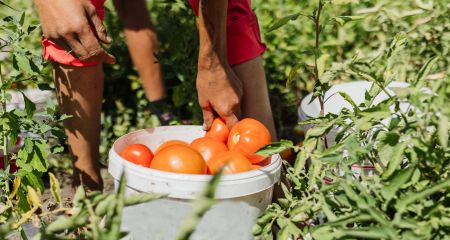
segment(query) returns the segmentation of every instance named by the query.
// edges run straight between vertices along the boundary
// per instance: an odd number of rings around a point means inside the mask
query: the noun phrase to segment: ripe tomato
[[[208,163],[208,167],[211,174],[215,174],[220,170],[222,166],[224,167],[223,174],[230,174],[248,171],[252,170],[252,166],[249,160],[245,156],[238,152],[232,151],[227,151],[212,159]]]
[[[227,146],[224,143],[208,137],[203,137],[195,139],[191,144],[191,147],[195,150],[199,152],[202,156],[206,163],[211,159],[215,157],[219,154],[228,150]]]
[[[252,170],[256,170],[262,167],[263,166],[257,165],[253,165],[251,166]]]
[[[271,162],[271,157],[268,157],[259,162],[253,165],[258,165],[262,167],[264,167],[270,164]]]
[[[153,154],[149,148],[142,144],[131,144],[126,147],[120,154],[121,157],[131,162],[145,167],[149,167],[153,158]]]
[[[266,158],[254,153],[260,149],[271,142],[271,135],[269,131],[263,124],[256,120],[250,118],[246,118],[237,123],[231,130],[229,135],[228,142],[228,149],[242,153],[245,156],[253,163],[257,163],[264,160]]]
[[[178,173],[193,174],[206,174],[207,169],[206,164],[203,158],[200,153],[193,149],[188,146],[180,144],[174,144],[174,145],[166,147],[156,154],[154,158],[151,163],[150,168],[156,169],[158,170]]]
[[[167,141],[160,145],[156,151],[155,150],[155,155],[159,153],[162,150],[167,147],[174,145],[183,145],[188,146],[188,143],[185,142],[180,140],[170,140],[168,141]]]
[[[229,129],[225,123],[221,118],[215,118],[213,122],[211,127],[208,131],[205,136],[208,137],[212,138],[218,141],[220,141],[226,144],[228,139],[228,136],[230,131]]]

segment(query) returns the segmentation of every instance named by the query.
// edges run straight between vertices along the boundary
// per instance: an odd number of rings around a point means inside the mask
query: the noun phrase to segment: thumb
[[[113,41],[112,40],[107,34],[106,29],[104,26],[102,21],[98,15],[94,6],[92,5],[90,5],[87,9],[87,13],[89,17],[91,23],[94,29],[95,34],[100,41],[104,43],[109,44]]]

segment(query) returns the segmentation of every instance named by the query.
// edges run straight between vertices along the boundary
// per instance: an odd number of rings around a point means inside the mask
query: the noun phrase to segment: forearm
[[[200,44],[198,64],[199,69],[206,69],[210,70],[219,67],[227,66],[226,26],[227,10],[228,0],[200,0],[198,27],[199,29]]]
[[[129,51],[134,64],[148,90],[150,86],[153,89],[161,89],[163,92],[162,79],[160,65],[155,55],[158,50],[158,42],[155,30],[151,22],[149,14],[144,0],[125,1],[123,0],[116,0],[114,1],[119,17],[123,24],[125,34],[128,44]],[[150,98],[158,98],[165,94],[162,92],[160,93],[154,93],[153,96],[147,96]]]

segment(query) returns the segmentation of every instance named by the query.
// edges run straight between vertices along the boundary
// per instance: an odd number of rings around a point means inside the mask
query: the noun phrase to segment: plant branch
[[[3,142],[2,146],[4,162],[5,169],[8,169],[9,165],[8,153],[7,144],[7,136],[6,131],[3,131]],[[1,91],[2,101],[1,99],[2,111],[2,115],[7,112],[6,107],[6,103],[5,90],[2,88]],[[3,86],[4,82],[1,65],[0,63],[0,81],[1,87],[4,87]]]

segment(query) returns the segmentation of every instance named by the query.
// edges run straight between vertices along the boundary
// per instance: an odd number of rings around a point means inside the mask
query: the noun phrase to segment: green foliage
[[[347,23],[342,26],[352,25],[346,35],[358,33],[369,39],[372,33],[362,34],[361,27],[378,24],[374,33],[379,37],[384,34],[386,40],[391,39],[391,43],[374,42],[382,46],[377,49],[362,47],[357,55],[343,56],[340,61],[337,54],[329,54],[327,59],[335,61],[331,67],[324,67],[324,74],[339,65],[343,66],[329,80],[336,82],[346,79],[361,78],[373,82],[372,89],[366,92],[366,102],[356,105],[347,94],[340,93],[352,106],[353,110],[344,110],[340,113],[314,118],[302,123],[315,125],[307,133],[303,146],[298,149],[299,153],[294,166],[287,166],[287,184],[282,185],[285,196],[271,205],[259,219],[254,231],[256,239],[273,239],[273,226],[280,230],[276,233],[276,239],[307,237],[318,239],[445,239],[450,235],[448,206],[450,183],[449,109],[446,105],[450,99],[450,79],[448,75],[448,56],[433,50],[437,46],[447,53],[449,45],[439,41],[436,45],[424,46],[425,41],[416,39],[418,31],[425,35],[438,25],[448,29],[449,20],[440,17],[448,14],[448,9],[440,2],[429,2],[435,7],[427,8],[419,0],[414,3],[421,9],[409,10],[410,2],[389,2],[379,1],[374,7],[364,1],[355,1],[351,10],[365,15],[364,19]],[[372,101],[393,80],[410,82],[410,87],[394,89],[397,94],[375,106]],[[326,42],[338,26],[328,32],[321,32],[321,47],[317,50],[323,54],[329,47]],[[322,137],[332,129],[339,129],[334,146],[328,146]],[[355,165],[372,164],[376,169],[370,174],[366,172],[356,173],[351,167]],[[272,149],[276,152],[294,145],[284,142],[268,146],[264,151]],[[324,15],[336,22],[332,12],[343,9],[339,4],[325,9]],[[427,25],[410,28],[410,21],[424,21],[423,17],[427,18]],[[352,44],[370,44],[365,40],[353,39]],[[378,29],[389,22],[386,34]],[[408,102],[411,107],[403,108],[399,106]],[[354,14],[338,12],[338,15],[349,16]],[[432,93],[423,91],[422,87],[428,87]],[[445,38],[445,33],[432,32]],[[432,18],[423,15],[432,12]]]

